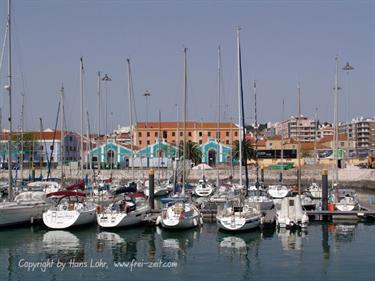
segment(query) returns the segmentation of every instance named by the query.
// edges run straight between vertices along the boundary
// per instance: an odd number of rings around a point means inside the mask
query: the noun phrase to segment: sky
[[[335,72],[335,56],[339,55],[340,67],[339,78],[341,86],[339,112],[340,120],[345,121],[355,117],[375,117],[375,0],[331,1],[156,1],[98,0],[83,1],[73,0],[13,0],[12,16],[13,100],[13,126],[19,129],[21,117],[21,93],[25,94],[25,130],[40,130],[39,117],[43,119],[43,128],[54,128],[56,119],[60,88],[63,82],[65,93],[65,117],[67,130],[80,130],[80,100],[79,59],[83,57],[85,71],[84,78],[85,111],[89,112],[90,131],[97,131],[98,117],[104,133],[105,111],[97,112],[97,72],[106,73],[112,78],[112,82],[102,83],[101,94],[102,110],[106,100],[108,105],[107,116],[108,131],[118,126],[127,126],[129,122],[127,57],[131,62],[136,109],[138,121],[157,121],[160,109],[162,121],[177,120],[177,112],[182,113],[183,77],[183,48],[187,47],[188,77],[188,119],[199,121],[217,121],[219,111],[218,100],[217,49],[220,44],[222,51],[222,86],[220,114],[222,120],[238,122],[236,46],[236,27],[241,26],[241,40],[245,113],[247,123],[254,123],[254,99],[252,81],[257,80],[257,100],[258,118],[260,122],[277,121],[297,113],[297,83],[301,85],[301,100],[302,112],[305,116],[314,117],[316,110],[320,121],[333,121],[333,92]],[[2,127],[7,129],[8,99],[4,87],[7,77],[7,54],[0,72],[2,120]],[[6,23],[7,0],[0,0],[0,37],[2,47]],[[349,61],[355,69],[347,75],[341,68]],[[146,99],[143,95],[147,89],[151,94],[146,111]],[[282,99],[286,105],[282,109]]]

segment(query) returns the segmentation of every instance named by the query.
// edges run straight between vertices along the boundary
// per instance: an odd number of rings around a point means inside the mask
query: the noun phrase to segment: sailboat
[[[254,102],[255,130],[255,147],[256,169],[256,179],[255,186],[250,186],[248,192],[250,193],[248,199],[247,199],[250,204],[255,206],[258,210],[267,210],[271,209],[274,205],[273,200],[269,198],[266,194],[263,194],[263,190],[259,181],[259,163],[257,154],[258,128],[257,112],[256,95],[256,81],[254,81]]]
[[[223,209],[218,209],[216,217],[217,224],[220,229],[228,231],[241,231],[253,229],[259,227],[261,220],[261,213],[254,207],[249,204],[248,200],[241,195],[238,199],[238,197],[225,204]],[[245,193],[245,197],[248,197],[248,178],[246,153],[243,154],[241,142],[245,142],[245,135],[244,128],[245,124],[243,96],[242,77],[241,57],[240,42],[240,30],[238,27],[237,32],[237,52],[238,74],[238,90],[239,112],[239,141],[240,147],[239,151],[240,179],[240,186],[242,186],[242,156],[244,156],[246,183],[244,189]],[[243,132],[243,138],[240,137]]]
[[[44,191],[26,191],[21,193],[14,197],[13,183],[12,166],[12,124],[12,68],[11,25],[11,0],[8,0],[8,13],[6,31],[8,35],[8,83],[5,87],[9,94],[9,129],[8,152],[8,201],[0,202],[0,227],[25,223],[33,223],[34,219],[40,219],[44,210],[50,206],[50,202],[46,198]]]
[[[338,92],[339,88],[338,81],[338,76],[339,60],[337,55],[335,59],[336,61],[335,90],[334,95],[335,99],[334,100],[334,125],[335,123],[334,130],[334,135],[335,139],[333,143],[334,143],[334,178],[333,189],[331,193],[330,199],[335,203],[336,208],[340,211],[351,211],[356,208],[358,208],[358,202],[355,190],[349,189],[339,189],[338,163],[339,159],[338,158],[339,149],[338,148],[338,137],[339,133],[338,120]]]
[[[131,186],[118,189],[115,195],[124,194],[124,196],[125,197],[119,199],[115,197],[112,203],[105,208],[98,208],[97,213],[97,221],[98,225],[104,228],[124,227],[133,225],[140,224],[150,209],[148,202],[144,199],[144,195],[139,193],[135,193],[137,190],[137,186],[133,183],[133,190],[130,189]],[[128,68],[129,84],[131,80],[131,70],[130,59],[127,59]],[[130,97],[129,101],[130,112],[131,110],[132,87],[129,86],[129,95]],[[130,191],[129,195],[124,193],[126,193]]]
[[[75,189],[84,189],[83,180],[82,182],[60,191],[54,192],[47,194],[47,197],[59,198],[54,206],[43,213],[43,223],[48,227],[54,229],[64,229],[69,227],[81,225],[95,222],[96,214],[96,204],[92,201],[86,199],[86,194]],[[82,56],[80,59],[80,79],[81,85],[80,89],[81,95],[81,168],[81,177],[83,178],[83,138],[83,76],[84,70]],[[62,86],[61,93],[61,98],[63,101],[64,95],[64,89]],[[63,105],[62,101],[59,106]]]
[[[283,167],[284,147],[284,135],[282,131],[281,136],[282,134],[281,145],[281,167],[280,178],[280,182],[274,185],[270,185],[267,190],[268,193],[270,197],[277,200],[280,199],[284,198],[290,194],[291,190],[291,189],[284,185],[283,182],[283,173],[284,165]],[[282,121],[284,118],[284,101],[283,99],[282,106]]]
[[[170,229],[184,229],[196,227],[203,224],[203,219],[200,212],[196,206],[190,202],[186,202],[184,199],[185,195],[186,171],[185,164],[186,160],[185,158],[187,154],[186,151],[186,133],[187,101],[187,50],[188,49],[184,48],[184,89],[183,93],[184,115],[184,136],[183,163],[182,186],[182,193],[181,191],[182,200],[177,199],[168,204],[162,211],[162,215],[157,218],[156,225],[160,224],[163,228]]]

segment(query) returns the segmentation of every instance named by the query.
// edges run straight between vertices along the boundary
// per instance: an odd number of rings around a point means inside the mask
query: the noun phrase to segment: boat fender
[[[156,225],[159,225],[160,224],[162,219],[161,216],[158,216],[156,220]]]
[[[194,226],[197,226],[198,222],[197,223],[197,219],[194,218],[193,221]]]
[[[203,219],[204,218],[200,217],[200,224],[203,225]]]
[[[96,213],[99,213],[97,214],[101,213],[101,207],[102,206],[98,205],[96,207]]]

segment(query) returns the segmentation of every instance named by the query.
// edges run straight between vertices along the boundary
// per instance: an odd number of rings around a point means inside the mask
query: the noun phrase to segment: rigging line
[[[0,74],[2,69],[3,64],[4,56],[5,51],[8,32],[8,25],[7,24],[5,30],[4,34],[4,38],[3,41],[1,54],[0,59]]]
[[[16,61],[18,65],[21,76],[21,82],[23,93],[27,93],[26,88],[27,88],[24,73],[24,67],[22,53],[20,49],[20,47],[17,28],[15,19],[14,14],[12,14],[12,18],[13,22],[12,21],[13,27],[13,31],[15,42],[14,46],[15,46],[16,57],[18,58]]]

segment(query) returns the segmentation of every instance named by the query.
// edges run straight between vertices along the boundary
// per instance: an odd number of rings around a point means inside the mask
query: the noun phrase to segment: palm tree
[[[200,163],[201,163],[202,155],[202,153],[200,145],[194,142],[190,142],[190,141],[186,143],[186,159],[192,160],[191,161],[196,165]],[[183,147],[184,149],[183,141],[181,141],[179,145],[179,154],[182,158],[183,156]]]
[[[244,142],[242,142],[242,149],[245,151],[246,155],[246,159],[250,160],[251,159],[255,159],[255,150],[252,145],[250,140],[249,139]],[[232,146],[233,152],[233,159],[235,159],[239,160],[239,141],[237,140],[233,142],[233,148]],[[243,162],[242,164],[244,164]]]

